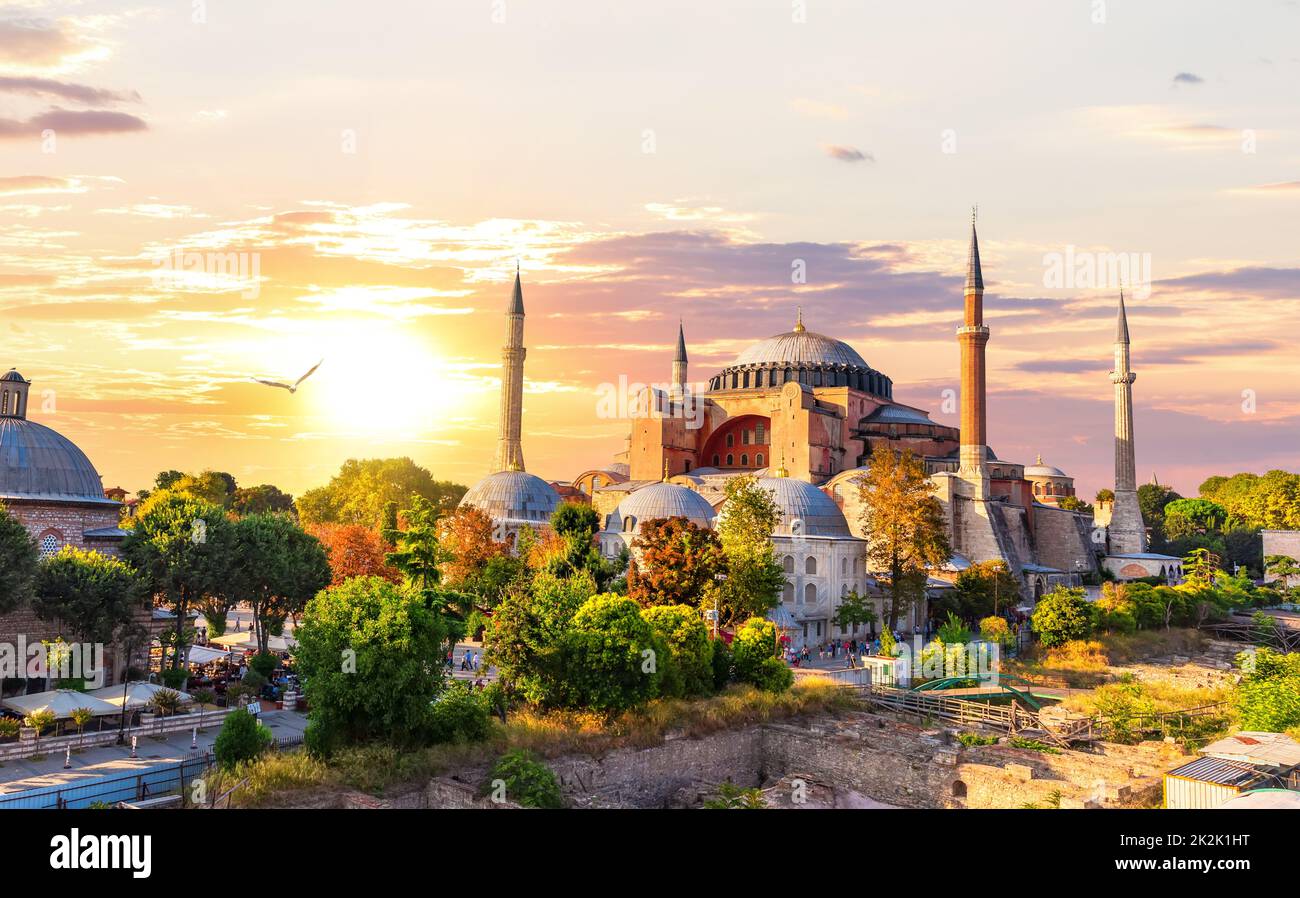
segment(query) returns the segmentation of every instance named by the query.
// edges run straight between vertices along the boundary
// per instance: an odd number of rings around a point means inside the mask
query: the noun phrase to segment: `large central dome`
[[[866,369],[870,367],[855,350],[847,344],[824,335],[803,330],[794,330],[787,333],[779,334],[750,346],[738,355],[730,367],[773,363],[790,364],[842,365]]]
[[[892,398],[892,380],[875,370],[848,344],[825,335],[809,331],[803,326],[801,313],[792,331],[770,337],[747,348],[717,376],[711,379],[709,389],[715,391],[723,390],[775,388],[793,380],[811,387],[846,387],[886,398]]]

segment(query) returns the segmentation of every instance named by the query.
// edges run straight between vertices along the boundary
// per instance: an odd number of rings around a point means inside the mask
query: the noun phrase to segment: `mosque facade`
[[[523,302],[518,272],[507,312],[507,345],[504,352],[501,436],[495,472],[468,492],[462,504],[479,506],[510,527],[538,524],[538,515],[560,503],[558,487],[595,508],[602,519],[599,547],[609,557],[631,549],[645,521],[678,516],[712,527],[725,512],[725,487],[729,478],[753,474],[773,495],[784,516],[770,537],[788,577],[778,616],[795,621],[796,642],[863,634],[832,629],[839,600],[851,592],[879,598],[881,593],[864,560],[870,535],[862,527],[858,483],[876,450],[909,451],[923,460],[945,514],[953,556],[943,569],[932,572],[932,589],[950,588],[958,573],[976,562],[1004,561],[1020,583],[1025,606],[1055,586],[1095,582],[1104,568],[1120,579],[1157,575],[1175,582],[1182,575],[1176,559],[1146,553],[1143,524],[1131,483],[1133,466],[1132,399],[1127,324],[1121,296],[1116,344],[1116,502],[1108,518],[1095,519],[1061,504],[1075,495],[1072,477],[1038,457],[1032,466],[999,458],[990,447],[987,429],[986,354],[992,333],[984,321],[984,288],[976,228],[972,221],[961,327],[961,427],[934,422],[926,411],[894,400],[892,380],[842,340],[810,330],[799,313],[791,330],[757,342],[709,379],[702,394],[689,387],[686,332],[680,324],[667,388],[647,388],[632,419],[624,451],[606,468],[580,472],[569,481],[546,482],[530,474],[506,483],[502,475],[522,473],[521,416]],[[901,626],[904,631],[922,626],[926,611],[918,607]]]

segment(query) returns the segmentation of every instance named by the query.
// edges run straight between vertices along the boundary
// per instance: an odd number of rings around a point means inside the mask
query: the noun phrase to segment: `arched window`
[[[748,460],[749,458],[747,453],[743,453],[741,456],[741,466],[748,466]]]
[[[598,489],[602,486],[601,476],[597,474],[598,475],[593,475],[591,488],[593,492]]]
[[[788,555],[783,558],[782,562],[783,570],[787,573],[794,573],[794,558]]]
[[[817,589],[815,584],[810,583],[805,585],[804,590],[804,600],[805,604],[816,604],[818,600],[817,593]]]
[[[847,576],[849,572],[848,570],[849,558],[842,558],[841,571],[842,576]]]
[[[956,798],[963,798],[967,797],[967,786],[962,780],[955,780],[952,785],[952,796]]]
[[[732,454],[728,454],[726,458],[726,464],[729,468],[734,465],[734,457]]]
[[[817,559],[813,556],[808,556],[805,561],[805,573],[813,575],[817,574]]]
[[[636,525],[636,517],[628,515],[623,519],[623,532],[634,532]]]
[[[793,604],[795,596],[793,584],[787,582],[783,588],[782,597],[784,602]]]
[[[49,531],[40,538],[39,543],[39,557],[43,559],[50,557],[58,553],[63,546],[62,536],[56,531]]]
[[[756,466],[760,467],[764,466],[764,457],[763,453],[757,453],[755,457],[755,462]]]
[[[712,463],[714,467],[720,466],[720,457],[716,452],[712,457]]]
[[[729,432],[726,436],[726,446],[729,448],[733,447],[734,443],[734,434]]]

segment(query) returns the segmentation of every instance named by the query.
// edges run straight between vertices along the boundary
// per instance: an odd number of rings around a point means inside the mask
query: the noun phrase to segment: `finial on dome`
[[[802,311],[801,306],[797,308],[797,318],[796,323],[793,329],[793,332],[798,333],[802,333],[806,330],[802,320]]]
[[[781,479],[789,476],[784,464],[784,454],[782,450],[779,456],[778,464],[773,471],[773,476]]]
[[[1038,453],[1037,456],[1036,464],[1040,466],[1043,465],[1043,459],[1041,453]]]
[[[669,482],[671,476],[670,471],[670,459],[666,456],[664,460],[662,482]]]

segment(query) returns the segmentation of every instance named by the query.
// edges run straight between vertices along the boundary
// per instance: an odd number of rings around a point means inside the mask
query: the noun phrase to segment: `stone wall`
[[[1095,573],[1097,569],[1096,555],[1091,539],[1091,529],[1088,519],[1077,513],[1054,507],[1042,505],[1034,507],[1034,536],[1039,564],[1070,573]]]
[[[115,505],[79,505],[75,503],[49,502],[27,502],[19,500],[9,500],[3,505],[10,515],[23,524],[38,542],[46,533],[53,533],[59,540],[61,545],[70,545],[84,549],[92,549],[115,556],[118,552],[116,540],[88,539],[84,536],[85,531],[116,527],[119,523],[119,507]]]

